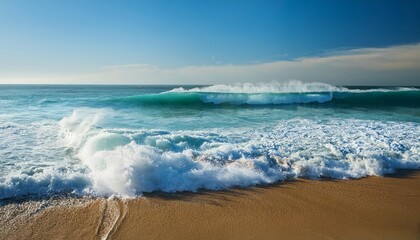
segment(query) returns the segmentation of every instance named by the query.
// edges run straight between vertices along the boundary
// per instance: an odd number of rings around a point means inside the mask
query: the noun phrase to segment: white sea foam
[[[80,169],[76,169],[61,167],[60,168],[48,167],[42,170],[32,174],[25,172],[14,172],[3,178],[0,178],[0,200],[14,198],[19,199],[19,197],[47,197],[51,194],[68,194],[79,195],[88,194],[90,190],[89,187],[91,185],[90,181],[81,165]]]
[[[254,129],[243,130],[177,131],[117,129],[106,129],[95,127],[100,121],[108,116],[103,110],[93,110],[85,109],[74,111],[70,117],[61,119],[59,136],[64,136],[65,144],[75,154],[70,154],[78,163],[51,166],[31,173],[16,170],[5,177],[0,178],[0,199],[29,195],[43,195],[63,193],[103,195],[136,196],[144,192],[158,191],[196,191],[200,189],[223,189],[235,186],[248,186],[271,183],[289,178],[302,177],[314,179],[324,177],[344,179],[391,173],[400,168],[420,168],[419,123],[401,122],[381,122],[369,120],[341,119],[317,120],[298,119],[284,120]]]
[[[217,132],[197,131],[188,131],[170,132],[146,130],[142,131],[123,131],[101,130],[87,140],[78,155],[91,171],[94,192],[105,195],[115,194],[132,196],[139,193],[159,190],[164,191],[195,191],[201,188],[212,189],[221,189],[233,186],[248,186],[258,184],[270,183],[287,178],[296,177],[318,178],[327,177],[342,179],[347,178],[358,178],[371,175],[381,175],[392,172],[398,168],[418,168],[420,164],[418,134],[420,126],[414,123],[384,123],[372,121],[352,120],[331,120],[327,122],[312,120],[296,119],[285,121],[260,129],[245,131],[221,131]]]
[[[239,83],[228,85],[215,85],[204,87],[199,87],[186,90],[182,87],[171,90],[171,92],[195,92],[218,93],[246,93],[250,94],[255,93],[296,93],[319,92],[326,92],[339,91],[341,88],[333,86],[328,84],[316,82],[306,83],[296,80],[291,80],[284,82],[274,82],[252,83]]]
[[[26,196],[42,196],[46,197],[50,194],[85,194],[84,190],[91,184],[86,172],[88,169],[76,160],[71,158],[71,151],[66,151],[66,145],[71,143],[66,139],[61,139],[61,135],[60,128],[56,122],[52,121],[45,121],[28,124],[20,124],[9,122],[0,124],[0,154],[1,158],[0,173],[0,199],[15,198]]]

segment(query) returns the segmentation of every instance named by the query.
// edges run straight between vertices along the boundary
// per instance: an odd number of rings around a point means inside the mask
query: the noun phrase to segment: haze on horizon
[[[240,82],[264,82],[298,80],[305,82],[321,82],[336,85],[379,85],[420,86],[420,2],[415,0],[366,0],[340,1],[326,0],[314,1],[308,0],[294,1],[290,0],[264,1],[251,0],[241,1],[125,1],[99,0],[85,1],[79,0],[67,1],[41,0],[37,1],[5,0],[0,2],[0,84],[179,84],[230,84]]]

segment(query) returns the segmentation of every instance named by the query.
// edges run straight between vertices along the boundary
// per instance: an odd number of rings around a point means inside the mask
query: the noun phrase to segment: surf
[[[0,202],[9,199],[48,198],[54,196],[112,196],[135,197],[147,192],[159,191],[172,192],[206,189],[219,190],[238,186],[243,187],[262,185],[295,178],[317,179],[321,178],[348,179],[384,175],[402,168],[411,169],[420,169],[418,132],[420,132],[419,103],[419,90],[415,88],[347,88],[315,83],[294,83],[283,84],[251,84],[200,86],[131,87],[123,86],[108,87],[98,86],[56,86],[44,89],[44,93],[36,95],[31,87],[20,87],[12,91],[0,91],[3,106],[0,116]],[[48,99],[61,99],[57,103]]]

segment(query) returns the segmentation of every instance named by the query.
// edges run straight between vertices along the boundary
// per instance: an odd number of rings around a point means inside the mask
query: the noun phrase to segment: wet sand
[[[420,239],[420,171],[401,171],[397,174],[384,177],[372,177],[347,181],[324,180],[320,181],[299,179],[262,187],[221,191],[203,191],[199,193],[184,193],[174,194],[158,193],[148,194],[141,198],[128,200],[108,199],[85,200],[71,206],[63,205],[44,207],[30,202],[19,205],[11,204],[1,207],[0,211],[3,215],[0,225],[0,239],[99,239],[103,238],[114,239]],[[28,213],[29,205],[32,212]]]

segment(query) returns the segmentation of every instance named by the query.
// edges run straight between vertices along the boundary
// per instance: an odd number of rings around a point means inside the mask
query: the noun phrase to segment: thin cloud
[[[222,84],[240,82],[257,82],[286,81],[292,79],[296,79],[306,82],[322,82],[337,85],[411,85],[420,86],[420,44],[382,48],[366,48],[332,52],[326,56],[301,58],[293,60],[283,60],[270,62],[241,65],[228,64],[203,66],[188,66],[177,68],[162,68],[149,64],[133,64],[108,66],[102,67],[99,71],[88,74],[43,79],[42,77],[29,79],[20,78],[8,79],[0,79],[1,83],[75,83],[132,84]]]
[[[320,81],[334,84],[349,85],[355,84],[370,85],[397,85],[401,84],[410,85],[420,85],[420,80],[418,77],[420,73],[420,44],[413,45],[399,46],[384,48],[373,48],[359,49],[337,52],[333,55],[318,57],[303,58],[286,61],[284,60],[265,63],[244,65],[200,66],[190,66],[182,68],[169,69],[162,72],[167,75],[180,78],[191,79],[201,79],[199,80],[219,83],[237,81],[244,81],[251,82],[296,79],[307,81]]]

